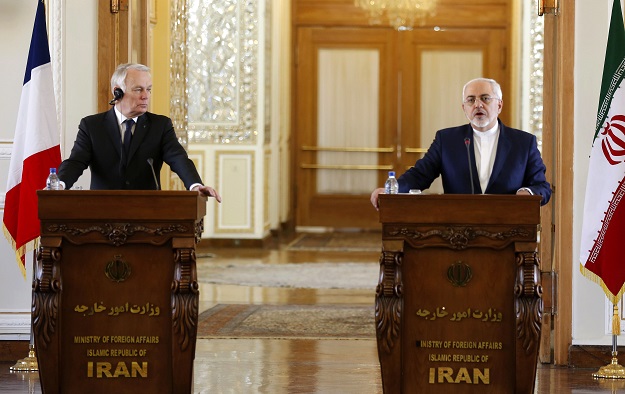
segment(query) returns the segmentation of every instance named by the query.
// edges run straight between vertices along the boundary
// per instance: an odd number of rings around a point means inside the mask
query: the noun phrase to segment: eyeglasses
[[[478,100],[487,105],[491,103],[494,100],[500,100],[499,98],[486,95],[483,95],[478,97],[472,96],[467,97],[464,101],[464,103],[470,105],[474,105],[476,102]]]

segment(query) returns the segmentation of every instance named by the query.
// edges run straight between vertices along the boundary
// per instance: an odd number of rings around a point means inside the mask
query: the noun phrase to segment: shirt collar
[[[123,122],[130,118],[125,117],[117,108],[115,105],[114,109],[117,120],[119,125],[123,124]],[[138,118],[139,117],[136,117],[132,118],[136,125]]]
[[[495,135],[498,132],[499,128],[499,123],[497,122],[492,128],[486,131],[478,131],[473,128],[474,137],[475,136],[479,138],[484,137],[491,137]]]

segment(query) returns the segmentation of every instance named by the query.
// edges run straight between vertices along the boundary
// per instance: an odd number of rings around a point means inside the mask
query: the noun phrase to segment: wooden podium
[[[533,393],[536,372],[542,312],[542,291],[537,253],[537,233],[540,221],[540,196],[507,195],[403,195],[380,195],[379,203],[383,245],[380,261],[380,277],[376,291],[375,314],[377,340],[384,393]]]
[[[206,207],[206,199],[191,191],[38,191],[41,242],[33,281],[32,326],[43,393],[192,393],[193,371],[198,315],[198,287],[195,262],[195,245],[200,239]]]

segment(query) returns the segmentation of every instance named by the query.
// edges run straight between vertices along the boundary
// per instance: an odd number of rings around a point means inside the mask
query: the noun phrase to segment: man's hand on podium
[[[193,190],[206,197],[214,197],[219,203],[222,201],[220,196],[218,192],[214,189],[208,186],[200,185],[193,187],[192,191]]]
[[[378,201],[378,195],[382,193],[383,194],[385,193],[385,189],[383,188],[378,188],[374,190],[371,195],[370,200],[373,206],[376,210],[379,210]]]
[[[518,195],[533,195],[532,191],[529,188],[523,187],[519,189],[518,189],[516,193]]]

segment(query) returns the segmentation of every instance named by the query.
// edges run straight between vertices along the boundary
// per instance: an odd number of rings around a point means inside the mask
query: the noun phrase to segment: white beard
[[[483,128],[489,125],[492,121],[492,119],[487,119],[479,120],[476,118],[472,118],[474,119],[470,120],[471,123],[474,127],[479,128]]]

